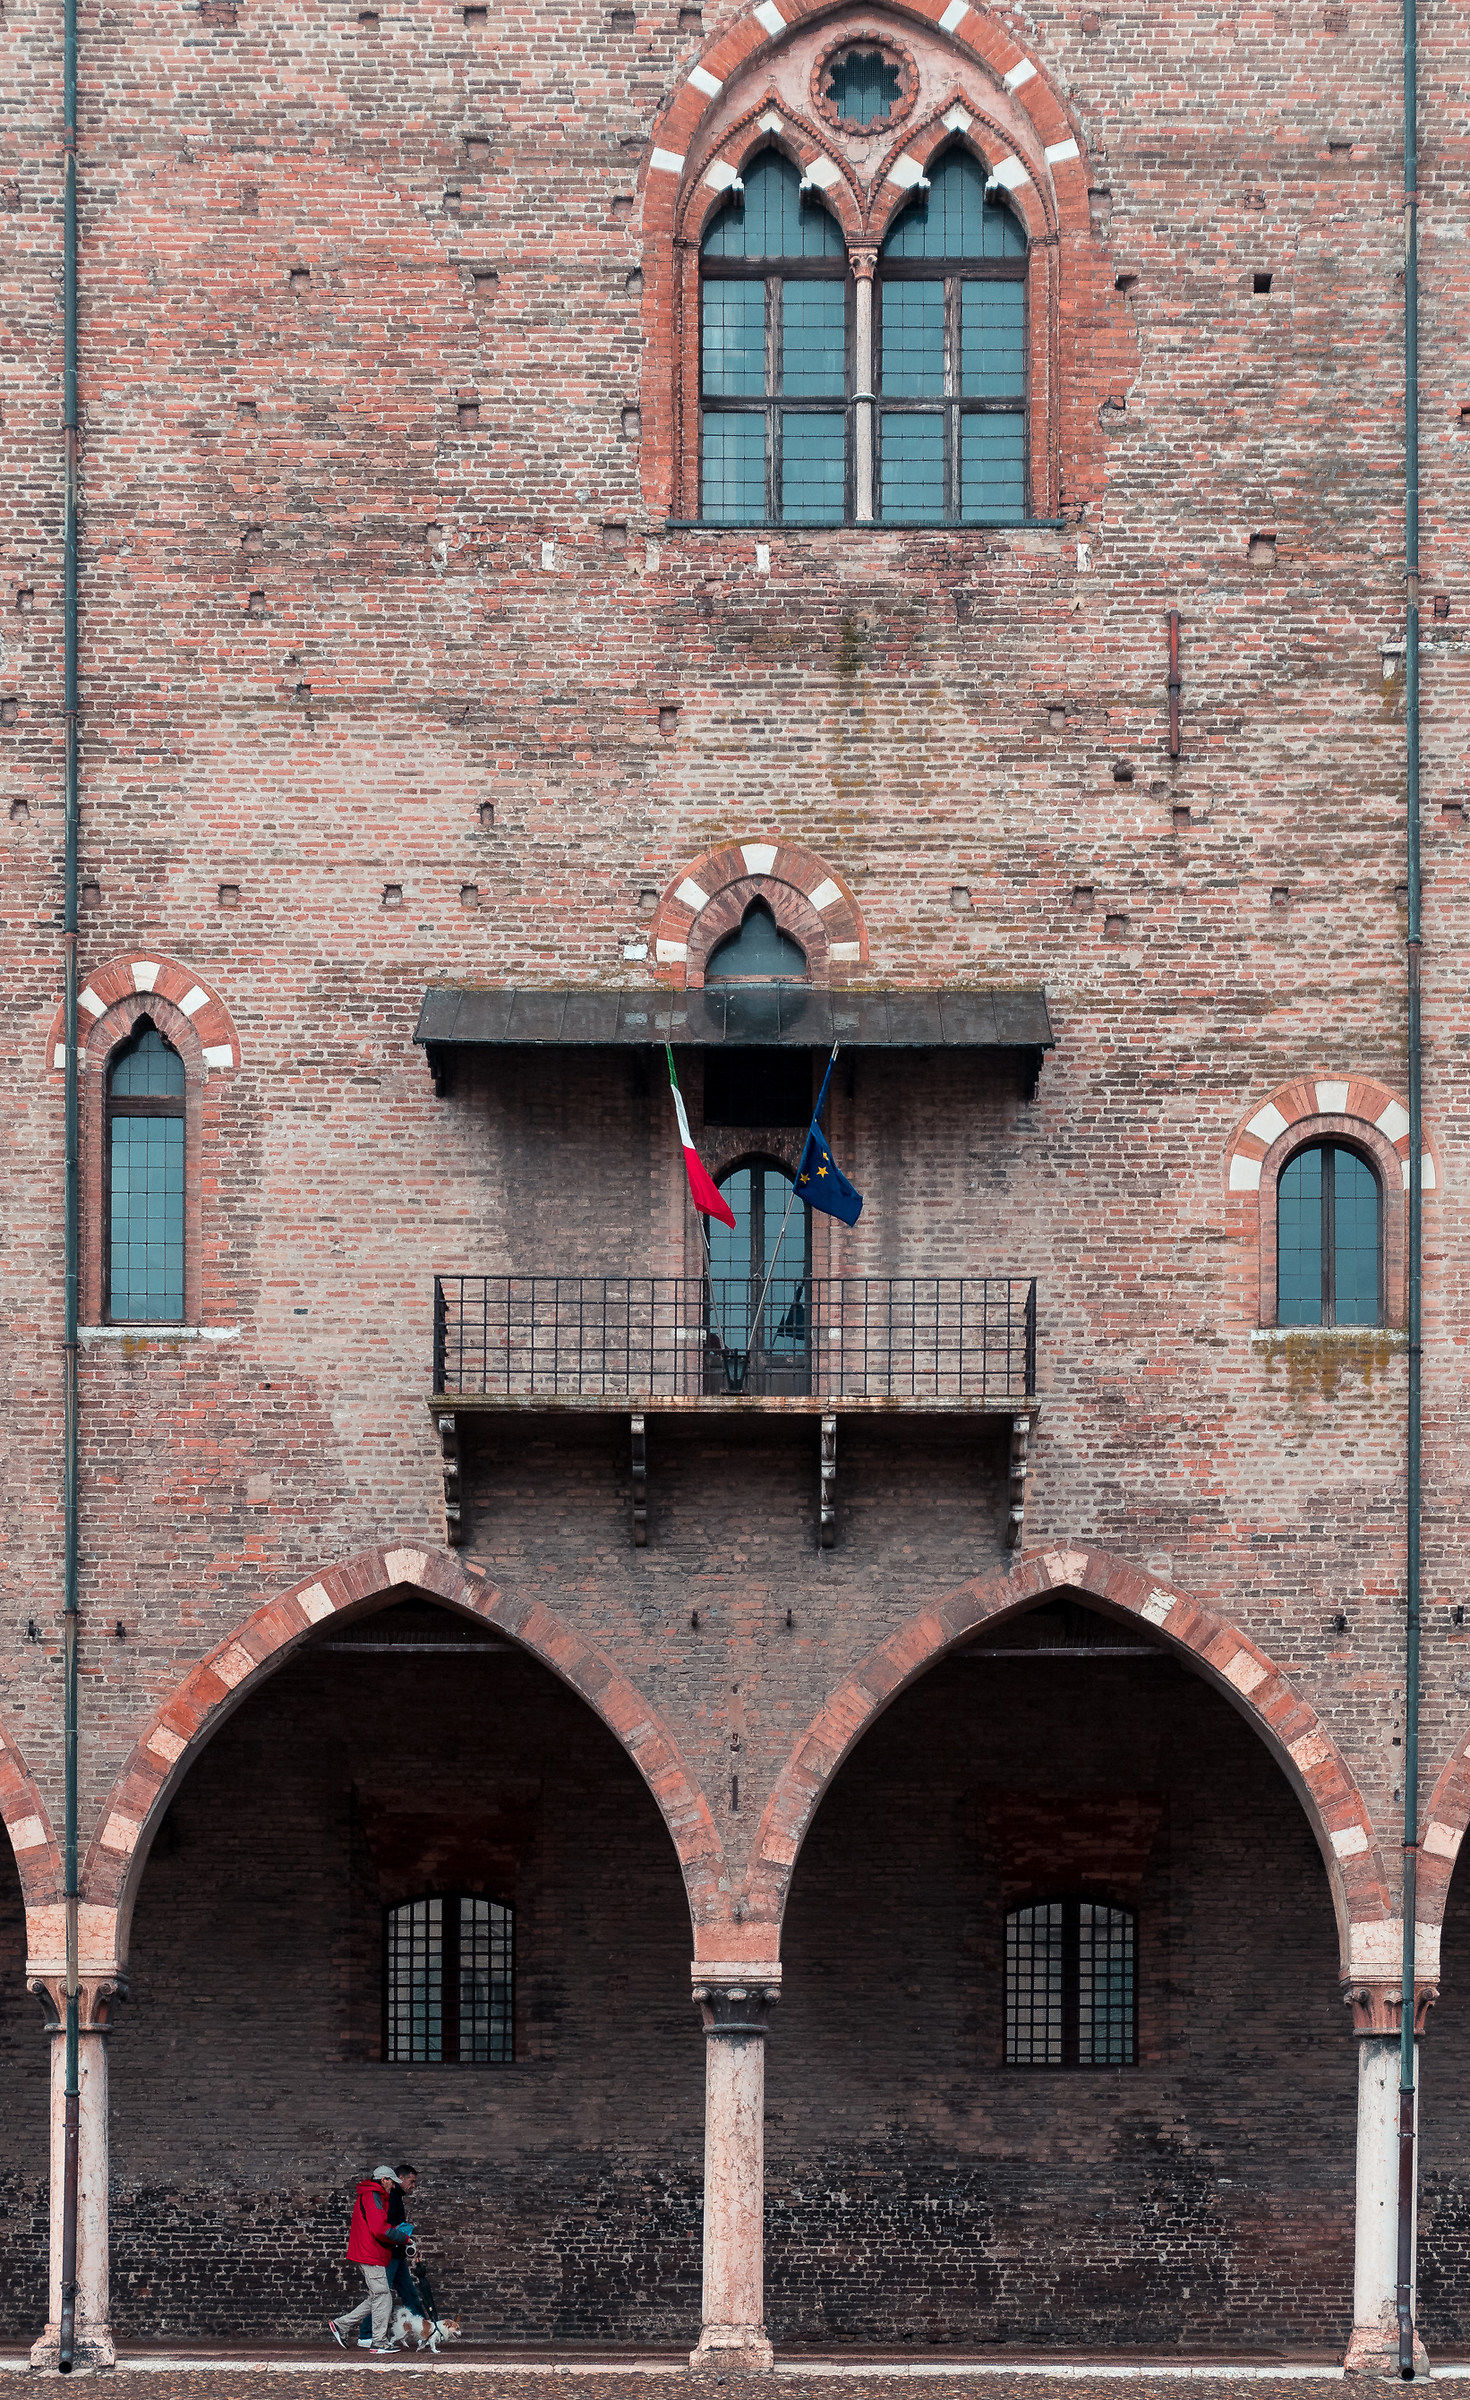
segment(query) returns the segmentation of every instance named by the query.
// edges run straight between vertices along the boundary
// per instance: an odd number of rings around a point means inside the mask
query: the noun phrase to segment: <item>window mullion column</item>
[[[872,523],[875,513],[874,431],[875,393],[874,373],[875,357],[873,306],[877,248],[850,249],[849,261],[854,280],[853,421],[854,431],[854,518],[859,523]]]

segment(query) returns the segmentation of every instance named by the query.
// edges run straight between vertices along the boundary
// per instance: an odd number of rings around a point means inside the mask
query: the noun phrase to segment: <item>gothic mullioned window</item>
[[[1026,513],[1025,316],[1027,238],[1017,218],[970,155],[952,150],[934,169],[928,194],[906,209],[883,244],[878,267],[878,517],[885,522],[1020,522]]]
[[[714,523],[800,523],[841,522],[848,511],[849,290],[844,240],[835,219],[802,188],[796,170],[780,154],[767,150],[746,169],[743,191],[720,212],[703,240],[701,288],[702,514]]]

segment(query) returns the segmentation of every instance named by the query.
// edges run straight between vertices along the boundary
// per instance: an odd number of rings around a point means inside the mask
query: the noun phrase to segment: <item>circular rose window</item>
[[[813,95],[818,111],[828,124],[846,133],[880,133],[907,116],[913,104],[917,81],[914,63],[908,53],[886,39],[845,40],[827,51],[818,62],[813,81]]]

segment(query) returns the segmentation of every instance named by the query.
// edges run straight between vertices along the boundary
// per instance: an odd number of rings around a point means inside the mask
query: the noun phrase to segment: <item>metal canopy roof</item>
[[[733,1045],[868,1049],[964,1048],[1040,1051],[1054,1046],[1045,993],[1040,987],[1003,990],[818,990],[802,984],[722,984],[695,991],[438,987],[425,992],[414,1039],[432,1053],[474,1047],[576,1048]]]

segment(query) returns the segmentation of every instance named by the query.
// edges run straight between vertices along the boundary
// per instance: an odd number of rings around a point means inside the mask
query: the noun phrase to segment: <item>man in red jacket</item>
[[[347,2337],[371,2311],[374,2355],[391,2355],[388,2339],[393,2300],[388,2271],[395,2254],[395,2237],[400,2245],[405,2237],[401,2228],[389,2226],[389,2194],[400,2179],[390,2165],[378,2165],[370,2178],[357,2186],[347,2254],[349,2262],[359,2265],[367,2288],[367,2297],[342,2317],[328,2319],[328,2329],[339,2346],[345,2346]]]

